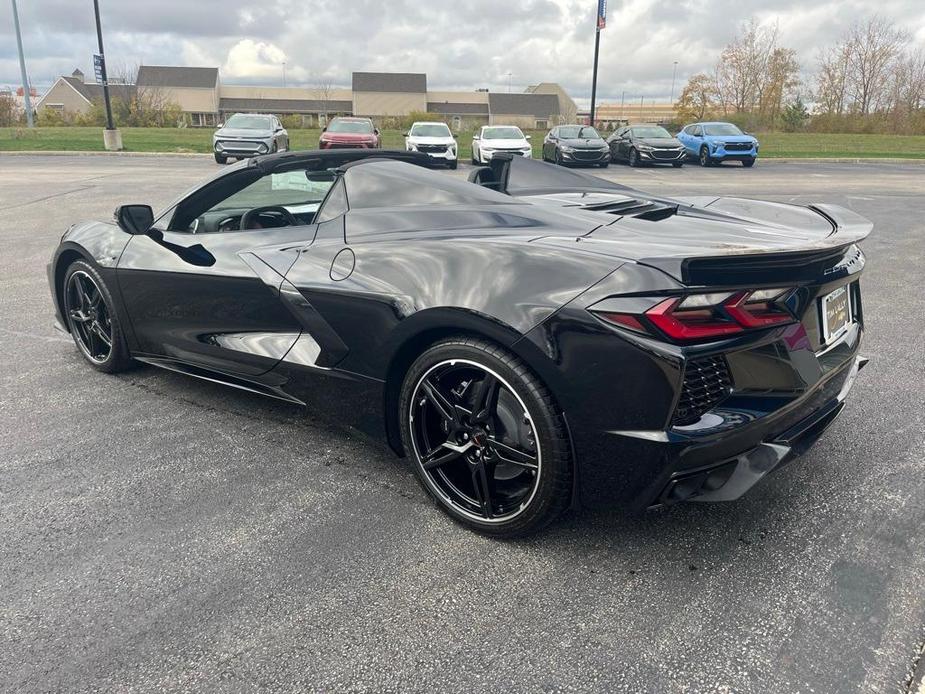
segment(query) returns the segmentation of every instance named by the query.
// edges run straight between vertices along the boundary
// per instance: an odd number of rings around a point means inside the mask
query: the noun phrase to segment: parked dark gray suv
[[[290,149],[288,134],[276,116],[263,114],[234,114],[213,134],[213,147],[215,162],[225,164],[229,158],[243,158]]]

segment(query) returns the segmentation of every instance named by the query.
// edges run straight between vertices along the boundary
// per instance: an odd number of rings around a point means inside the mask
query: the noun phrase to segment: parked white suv
[[[473,136],[472,145],[472,164],[487,164],[495,153],[509,153],[529,158],[532,156],[532,147],[528,141],[530,137],[524,135],[520,128],[513,126],[484,126]]]
[[[458,148],[457,143],[448,126],[442,122],[415,122],[405,136],[406,151],[416,151],[425,153],[434,158],[445,160],[449,169],[456,169],[458,161]]]

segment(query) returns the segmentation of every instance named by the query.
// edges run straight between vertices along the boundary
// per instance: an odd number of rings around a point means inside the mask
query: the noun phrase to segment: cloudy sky
[[[219,66],[224,83],[282,84],[284,64],[288,84],[315,84],[320,76],[347,87],[353,70],[426,72],[430,89],[467,89],[518,90],[537,81],[559,81],[582,104],[589,97],[596,0],[259,0],[100,0],[108,64],[166,64]],[[676,93],[689,75],[711,68],[722,48],[749,17],[779,25],[783,44],[796,49],[806,69],[813,67],[819,48],[833,42],[854,20],[868,16],[872,8],[908,31],[915,44],[925,49],[925,0],[670,0],[609,0],[607,29],[602,33],[599,90],[605,101],[646,97],[666,101],[671,90],[673,62],[678,61]],[[92,56],[96,48],[91,0],[18,0],[29,78],[40,89],[77,67],[92,76]],[[10,1],[2,0],[0,7],[0,86],[20,83]]]

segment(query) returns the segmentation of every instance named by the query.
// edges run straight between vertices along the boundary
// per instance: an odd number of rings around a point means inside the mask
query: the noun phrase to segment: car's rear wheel
[[[402,387],[400,405],[403,445],[413,461],[415,473],[425,490],[450,517],[480,532],[502,538],[534,533],[555,519],[567,506],[571,497],[572,465],[568,437],[564,421],[547,389],[517,357],[486,341],[463,337],[444,340],[424,352],[409,369]]]
[[[713,161],[709,154],[708,148],[706,146],[702,146],[699,153],[699,162],[702,167],[707,167],[712,165]]]
[[[746,159],[742,160],[742,163],[744,167],[749,168],[753,166],[756,162],[756,157]]]
[[[219,164],[226,164],[227,162],[227,156],[216,153],[214,155],[215,162]]]
[[[129,368],[132,364],[119,320],[115,312],[112,297],[97,270],[85,261],[76,261],[68,267],[63,284],[63,312],[73,339],[80,352],[92,367],[105,373],[114,373]]]

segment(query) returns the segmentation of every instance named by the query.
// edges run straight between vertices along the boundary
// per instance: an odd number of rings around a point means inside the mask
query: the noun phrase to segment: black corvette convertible
[[[497,157],[465,180],[429,170],[427,154],[337,150],[267,155],[234,165],[179,199],[156,217],[144,204],[119,207],[114,222],[86,222],[68,228],[47,269],[59,321],[93,368],[113,373],[142,362],[326,411],[345,424],[383,437],[398,454],[408,456],[425,490],[454,518],[484,533],[509,536],[538,530],[569,506],[606,504],[641,509],[688,500],[732,500],[811,445],[837,416],[865,358],[858,355],[863,323],[859,280],[865,260],[857,245],[872,225],[846,209],[825,205],[804,207],[732,198],[660,199],[587,174],[517,157]]]

